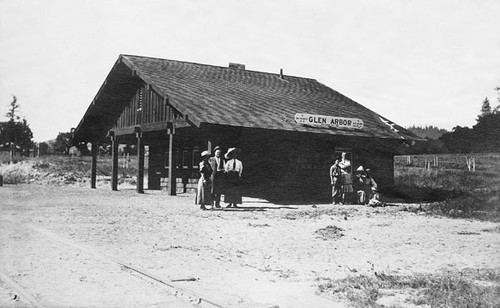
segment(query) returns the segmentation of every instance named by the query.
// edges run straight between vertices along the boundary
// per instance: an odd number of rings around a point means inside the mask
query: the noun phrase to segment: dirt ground
[[[346,303],[330,297],[317,295],[317,286],[326,279],[379,272],[396,274],[431,273],[444,270],[481,269],[500,269],[500,240],[499,225],[495,223],[434,217],[401,211],[397,206],[374,208],[359,206],[333,206],[328,204],[304,205],[281,205],[269,203],[265,200],[244,198],[242,208],[202,212],[194,203],[194,195],[169,196],[163,191],[149,191],[139,196],[132,187],[121,187],[116,193],[107,186],[92,190],[86,187],[23,185],[0,186],[0,307],[271,307],[346,307]]]

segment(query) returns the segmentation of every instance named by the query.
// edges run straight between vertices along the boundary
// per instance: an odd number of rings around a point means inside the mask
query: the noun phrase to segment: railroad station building
[[[166,189],[170,195],[195,189],[199,174],[197,170],[201,152],[219,146],[225,151],[230,147],[241,148],[240,158],[244,166],[243,176],[245,185],[251,194],[267,191],[279,191],[313,196],[330,194],[329,166],[344,151],[352,163],[354,170],[361,165],[372,170],[373,176],[381,186],[391,185],[394,179],[393,157],[404,147],[420,139],[409,131],[314,79],[285,75],[283,71],[272,73],[247,70],[243,64],[232,63],[225,67],[131,55],[120,55],[74,132],[73,139],[75,143],[91,143],[93,160],[91,185],[95,188],[97,149],[104,139],[112,141],[112,168],[111,189],[116,190],[118,186],[118,144],[136,145],[138,156],[137,191],[141,194],[147,181],[147,189]],[[148,154],[146,166],[144,157],[146,148]]]

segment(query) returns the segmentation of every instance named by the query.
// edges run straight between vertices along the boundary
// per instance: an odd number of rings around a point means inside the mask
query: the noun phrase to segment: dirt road
[[[94,190],[86,188],[27,185],[7,186],[0,190],[0,306],[91,307],[189,307],[194,306],[233,307],[344,307],[345,303],[316,294],[317,285],[325,279],[378,272],[406,274],[470,268],[500,268],[500,236],[498,224],[483,222],[432,217],[399,211],[396,207],[370,208],[359,206],[332,206],[327,204],[282,206],[255,199],[244,199],[243,208],[220,211],[200,211],[193,203],[193,195],[168,196],[163,192],[151,190],[140,196],[131,188],[113,192],[107,187]]]

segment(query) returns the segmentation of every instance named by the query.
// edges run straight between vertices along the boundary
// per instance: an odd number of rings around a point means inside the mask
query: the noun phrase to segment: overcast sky
[[[0,121],[4,121],[13,94],[17,96],[22,114],[31,126],[35,141],[54,139],[59,132],[66,132],[77,125],[119,55],[130,54],[224,66],[231,62],[244,63],[247,69],[277,73],[282,67],[285,74],[313,78],[401,125],[433,125],[450,130],[456,126],[473,126],[485,96],[497,106],[495,87],[500,85],[500,0],[365,1],[311,0],[292,1],[248,0],[181,0],[177,1],[83,0],[0,0]]]

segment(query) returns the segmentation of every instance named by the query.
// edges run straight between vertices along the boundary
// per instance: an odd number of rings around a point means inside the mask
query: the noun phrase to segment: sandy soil
[[[400,211],[398,207],[370,208],[361,206],[303,205],[276,205],[262,200],[244,198],[243,208],[218,211],[200,211],[194,204],[194,195],[167,196],[163,191],[148,191],[143,195],[137,194],[132,187],[121,187],[117,193],[104,186],[97,189],[32,185],[9,185],[0,188],[0,307],[36,306],[62,307],[193,307],[201,299],[201,306],[243,307],[343,307],[347,304],[316,293],[317,285],[326,279],[378,272],[406,274],[478,268],[500,269],[500,236],[498,224],[468,220],[440,218]],[[131,266],[168,283],[162,284],[122,265]]]

